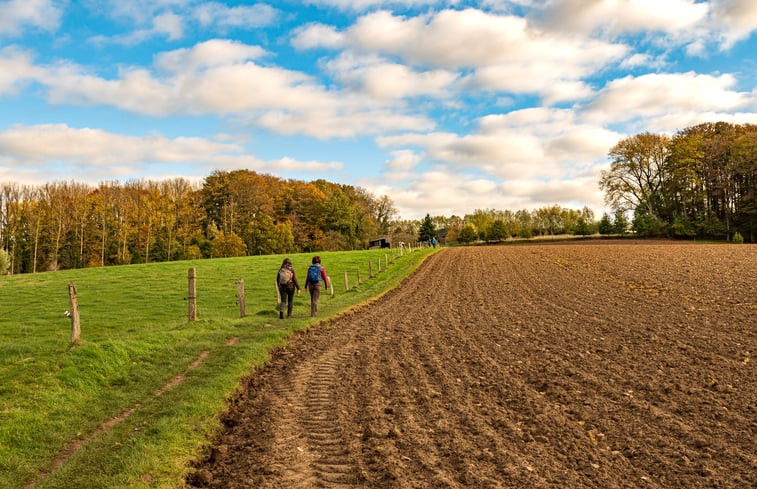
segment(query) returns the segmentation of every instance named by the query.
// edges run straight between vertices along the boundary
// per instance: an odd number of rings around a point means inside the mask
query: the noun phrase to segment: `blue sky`
[[[98,181],[184,177],[198,182],[214,170],[248,169],[299,180],[324,179],[363,187],[377,196],[389,195],[403,218],[471,213],[475,209],[532,209],[548,205],[605,210],[598,181],[611,147],[624,137],[644,131],[670,133],[706,121],[757,123],[757,4],[754,0],[459,0],[284,0],[264,2],[169,0],[0,0],[0,182],[39,184],[57,180]]]

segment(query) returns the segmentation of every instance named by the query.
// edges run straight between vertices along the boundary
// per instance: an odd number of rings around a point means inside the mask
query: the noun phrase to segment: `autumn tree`
[[[605,192],[605,202],[614,209],[632,210],[641,209],[646,215],[659,218],[664,188],[670,176],[666,165],[669,152],[669,137],[662,135],[658,135],[647,132],[623,139],[610,150],[609,155],[612,160],[610,169],[602,172],[599,185]]]

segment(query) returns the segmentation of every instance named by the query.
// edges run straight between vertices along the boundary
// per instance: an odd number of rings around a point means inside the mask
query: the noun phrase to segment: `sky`
[[[669,134],[702,122],[757,123],[757,0],[300,0],[225,1],[169,0],[0,0],[0,182],[35,185],[64,180],[90,183],[183,177],[198,183],[212,172],[247,169],[287,179],[328,181],[363,187],[377,197],[390,196],[402,219],[469,214],[477,209],[531,210],[556,204],[571,209],[591,208],[598,217],[607,210],[598,180],[609,165],[608,151],[622,139],[645,131]]]

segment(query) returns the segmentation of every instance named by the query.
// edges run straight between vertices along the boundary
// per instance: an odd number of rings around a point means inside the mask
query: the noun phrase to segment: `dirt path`
[[[756,247],[600,243],[449,249],[430,258],[413,277],[372,305],[294,338],[290,346],[278,352],[267,367],[256,373],[224,419],[226,427],[208,457],[188,479],[191,485],[203,487],[309,488],[313,487],[588,488],[756,487],[757,481],[757,382],[751,357],[757,346],[757,251]]]

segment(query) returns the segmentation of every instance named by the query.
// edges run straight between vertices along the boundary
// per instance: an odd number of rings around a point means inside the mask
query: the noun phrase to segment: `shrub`
[[[674,220],[672,227],[673,236],[677,238],[691,238],[695,236],[696,232],[693,224],[688,218],[681,216],[677,216]]]
[[[742,244],[744,243],[744,239],[742,235],[738,232],[737,232],[733,235],[732,242],[735,244]]]

